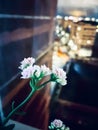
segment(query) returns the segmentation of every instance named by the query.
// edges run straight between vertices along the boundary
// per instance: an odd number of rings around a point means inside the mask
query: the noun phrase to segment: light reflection
[[[78,17],[78,21],[84,20],[83,19],[83,17]]]
[[[85,21],[90,21],[90,19],[91,18],[87,17],[86,16]]]
[[[98,22],[98,19],[96,19],[96,22]]]
[[[64,19],[67,20],[70,18],[67,16],[65,16]]]
[[[87,40],[87,44],[90,44],[91,42],[91,40]]]
[[[78,55],[81,57],[88,57],[92,55],[92,50],[88,50],[84,48],[82,48],[78,51]]]
[[[70,28],[71,28],[71,25],[67,26]]]
[[[98,32],[98,28],[97,27],[96,32]]]
[[[77,17],[81,16],[85,16],[86,14],[86,12],[82,10],[72,10],[74,11],[69,11],[71,15]]]
[[[95,18],[91,18],[92,21],[95,21]]]
[[[61,24],[58,24],[56,29],[59,30],[57,35],[59,38],[59,44],[60,42],[59,50],[64,53],[69,53],[67,54],[71,57],[91,57],[92,53],[92,46],[93,46],[96,34],[97,31],[98,33],[98,27],[97,22],[95,25],[91,24],[94,22],[94,24],[96,20],[95,18],[85,17],[86,18],[81,17],[69,16],[64,16],[66,17],[62,18]],[[90,23],[91,21],[92,23]]]
[[[57,19],[61,19],[64,18],[60,15],[57,15],[56,17]]]
[[[80,31],[81,29],[80,25],[79,27],[78,25],[77,30]]]

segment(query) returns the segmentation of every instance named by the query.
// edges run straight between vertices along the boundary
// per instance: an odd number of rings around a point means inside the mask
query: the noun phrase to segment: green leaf
[[[15,100],[14,102],[13,100],[12,105],[12,111],[14,108]]]
[[[48,126],[49,129],[51,129],[51,126]]]
[[[51,122],[51,128],[54,129],[55,128],[53,124]]]
[[[49,126],[49,128],[50,130],[54,130],[54,127],[53,126]]]

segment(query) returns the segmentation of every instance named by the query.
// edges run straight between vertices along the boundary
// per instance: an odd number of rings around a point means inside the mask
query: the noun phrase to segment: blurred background
[[[28,0],[30,1],[22,0],[13,0],[15,1],[7,0],[0,0],[0,96],[2,104],[3,110],[4,115],[6,116],[10,110],[11,102],[15,100],[16,105],[25,98],[25,97],[30,91],[28,80],[24,80],[20,79],[20,71],[18,67],[21,61],[26,57],[34,57],[38,65],[45,64],[50,68],[54,65],[62,68],[66,71],[67,75],[67,86],[61,86],[57,84],[52,83],[47,86],[33,96],[31,100],[21,109],[27,113],[23,116],[13,116],[12,119],[20,122],[40,129],[47,130],[50,122],[57,118],[61,119],[72,130],[87,130],[98,129],[98,86],[97,82],[98,76],[98,0],[74,0],[76,1],[68,0]]]

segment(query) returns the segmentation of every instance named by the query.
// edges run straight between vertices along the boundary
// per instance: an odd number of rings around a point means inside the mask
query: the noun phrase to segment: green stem
[[[47,83],[51,82],[51,79],[49,79],[49,80],[40,85],[37,89],[38,90],[42,89]]]
[[[14,113],[22,107],[33,95],[36,91],[32,86],[32,89],[28,96],[16,107],[13,109],[3,121],[3,125],[5,125],[12,116],[13,114],[14,116]]]

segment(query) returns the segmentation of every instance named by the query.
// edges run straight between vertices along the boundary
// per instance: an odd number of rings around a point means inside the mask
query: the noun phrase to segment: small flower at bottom
[[[52,122],[51,122],[50,126],[47,127],[51,130],[70,130],[70,128],[68,126],[67,128],[65,124],[62,123],[64,122],[60,121],[62,120],[56,119]]]
[[[61,120],[55,119],[52,123],[54,127],[59,128],[63,126],[63,122]]]

